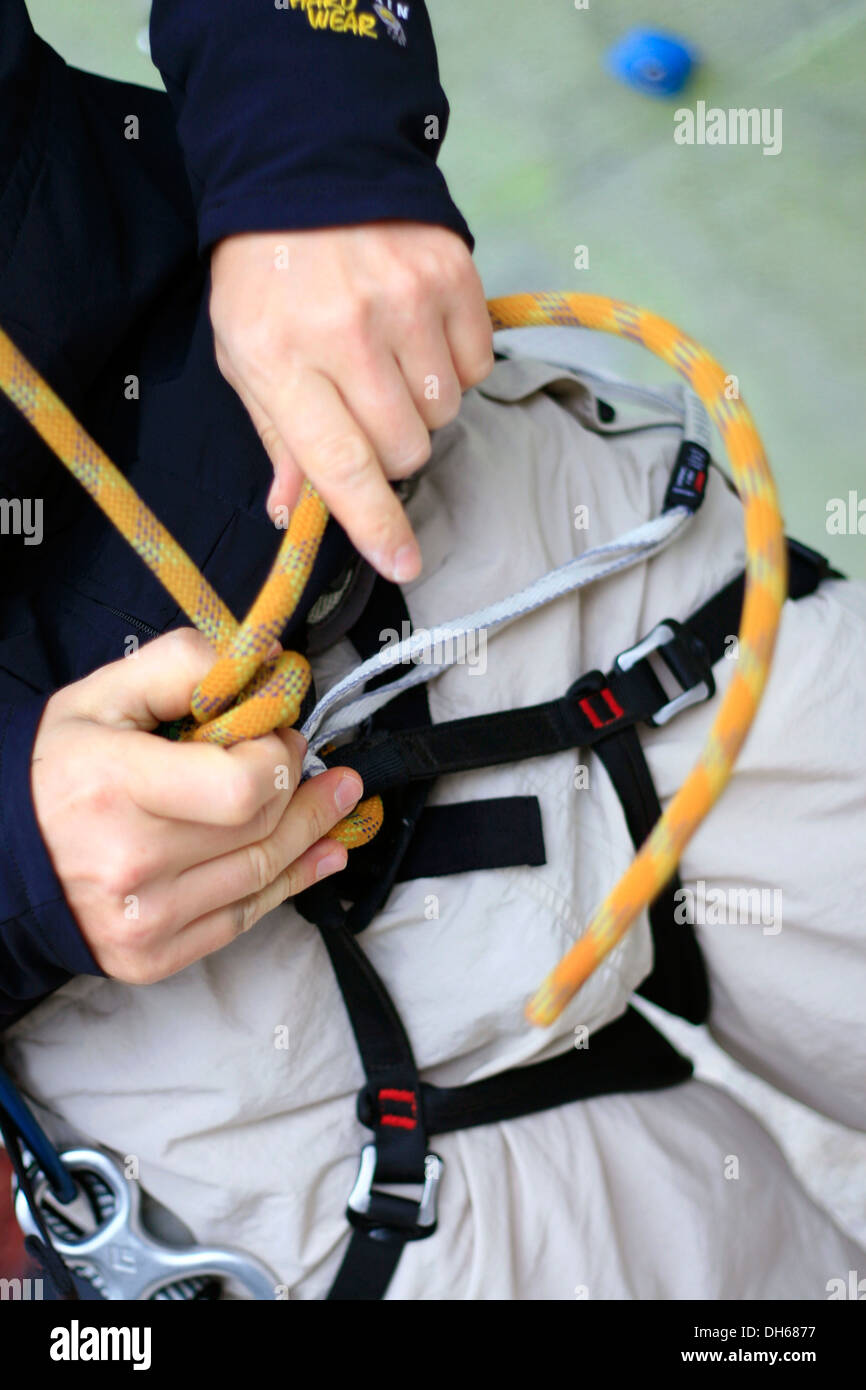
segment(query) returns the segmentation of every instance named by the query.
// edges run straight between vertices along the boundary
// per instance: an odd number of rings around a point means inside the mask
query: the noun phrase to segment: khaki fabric
[[[73,1137],[139,1157],[143,1185],[206,1242],[238,1245],[266,1261],[295,1298],[323,1298],[346,1246],[345,1203],[367,1133],[353,1116],[362,1071],[339,993],[317,933],[288,902],[230,947],[158,985],[140,988],[90,978],[73,981],[7,1034],[7,1062],[58,1138]],[[611,1096],[434,1141],[445,1162],[438,1234],[408,1248],[387,1296],[407,1299],[818,1298],[863,1255],[806,1196],[760,1123],[724,1092],[694,1080],[664,1093]],[[768,933],[760,923],[698,927],[712,976],[714,1036],[740,1060],[802,1100],[851,1125],[863,1125],[866,857],[866,721],[866,587],[836,582],[786,610],[770,689],[729,790],[685,853],[685,887],[781,892],[782,930]],[[531,1030],[523,1019],[524,1000],[573,941],[632,856],[622,810],[600,764],[588,754],[589,787],[575,787],[578,751],[440,780],[433,804],[518,794],[539,797],[547,864],[401,883],[361,940],[401,1012],[425,1078],[461,1084],[569,1049],[579,1024],[593,1032],[619,1015],[652,964],[652,943],[644,915],[550,1031]],[[644,409],[606,428],[587,387],[562,368],[515,358],[501,363],[436,441],[407,505],[425,555],[423,575],[404,590],[415,627],[430,627],[500,598],[576,555],[658,514],[680,437],[672,411]],[[508,626],[488,640],[485,666],[452,666],[428,686],[434,721],[512,708],[559,697],[579,674],[610,662],[665,617],[685,618],[743,565],[742,510],[720,471],[713,470],[704,507],[684,536],[660,556]],[[663,805],[695,759],[718,702],[691,710],[644,739]],[[320,694],[357,661],[342,643],[314,663]],[[721,662],[715,672],[723,688],[733,662]],[[288,1028],[288,1049],[274,1046],[280,1028]]]

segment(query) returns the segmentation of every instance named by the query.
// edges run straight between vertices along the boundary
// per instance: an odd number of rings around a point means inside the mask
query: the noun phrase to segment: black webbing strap
[[[411,1046],[393,1003],[355,936],[343,926],[322,928],[322,935],[345,1003],[366,1076],[365,1094],[370,1098],[368,1126],[373,1132],[372,1153],[364,1192],[358,1197],[353,1193],[346,1213],[353,1229],[346,1254],[327,1300],[377,1300],[383,1296],[406,1242],[432,1234],[432,1229],[419,1225],[419,1202],[380,1191],[376,1184],[424,1186],[427,1172],[427,1138],[420,1099],[420,1082]]]
[[[569,1102],[606,1094],[662,1089],[691,1077],[693,1064],[679,1053],[636,1009],[629,1007],[621,1017],[585,1039],[585,1043],[547,1061],[510,1070],[487,1079],[459,1087],[444,1088],[421,1082],[421,1106],[428,1136],[453,1132],[492,1123],[498,1123],[547,1110]],[[376,1108],[369,1086],[358,1095],[358,1115],[362,1123],[369,1124]]]
[[[417,1113],[420,1084],[412,1050],[401,1020],[382,982],[356,938],[344,928],[324,928],[322,935],[343,996],[371,1095],[376,1099],[369,1127],[375,1132],[378,1160],[375,1177],[384,1183],[416,1182],[423,1178],[426,1150],[423,1117]]]
[[[356,934],[370,922],[387,899],[411,843],[432,782],[423,780],[397,791],[387,799],[384,825],[371,844],[354,852],[349,870],[294,898],[303,915],[318,925],[340,988],[375,1108],[370,1125],[374,1139],[362,1156],[363,1191],[352,1193],[347,1215],[353,1230],[346,1254],[328,1296],[328,1300],[378,1300],[383,1296],[406,1242],[431,1234],[433,1229],[419,1224],[419,1202],[381,1191],[377,1185],[424,1187],[428,1171],[426,1133],[420,1107],[420,1082],[409,1039],[385,987],[356,940]],[[362,659],[380,650],[383,628],[401,629],[410,617],[400,588],[377,576],[369,602],[348,633]],[[391,732],[431,721],[426,690],[421,684],[399,695],[378,713],[375,721]]]
[[[676,893],[682,885],[676,872],[651,904],[648,914],[653,938],[654,964],[652,972],[637,988],[637,993],[695,1024],[705,1022],[709,1009],[709,983],[704,961],[695,933],[687,923],[678,925],[675,917]],[[595,753],[603,763],[621,803],[632,842],[639,849],[661,815],[661,808],[637,732],[634,727],[629,727],[596,744]]]
[[[442,876],[477,870],[519,866],[540,866],[546,862],[541,816],[537,796],[510,796],[427,807],[422,811],[414,834],[396,876],[397,883],[417,878]]]
[[[350,766],[361,775],[367,795],[449,774],[549,755],[575,747],[592,748],[616,731],[654,719],[671,701],[646,656],[626,670],[615,666],[606,673],[593,671],[576,681],[562,698],[533,706],[394,731],[381,729],[340,747],[323,760],[330,765]],[[744,574],[740,574],[683,623],[669,619],[657,626],[670,629],[670,640],[658,642],[657,652],[685,691],[705,681],[712,695],[712,665],[725,656],[727,643],[738,632],[744,588]],[[794,600],[814,591],[822,578],[834,574],[823,557],[796,542],[788,540],[789,596]]]
[[[319,927],[342,924],[355,934],[365,928],[383,907],[395,883],[405,854],[411,843],[433,782],[421,779],[385,794],[385,814],[382,828],[370,843],[354,850],[343,873],[328,878],[295,896],[293,903],[304,918]],[[402,630],[404,623],[411,625],[405,600],[399,587],[377,575],[369,603],[347,634],[363,660],[381,649],[383,629]],[[425,685],[419,684],[398,695],[373,716],[377,727],[392,736],[401,729],[429,726],[431,718]],[[374,689],[383,682],[380,676],[367,683],[367,689]]]
[[[649,914],[654,950],[654,969],[635,992],[695,1024],[705,1022],[709,1011],[709,983],[705,964],[695,932],[685,924],[678,924],[675,915],[676,895],[682,886],[679,874],[675,873],[651,904]],[[607,770],[621,803],[633,845],[639,849],[662,814],[656,791],[635,727],[627,727],[597,741],[593,748]],[[703,647],[713,662],[723,656],[728,642],[738,630],[745,580],[742,574],[703,605],[684,626]],[[815,591],[823,577],[839,577],[822,556],[796,542],[788,540],[788,596],[795,601]]]
[[[664,1089],[690,1078],[693,1066],[632,1007],[620,1018],[560,1056],[461,1087],[442,1088],[420,1081],[408,1038],[391,999],[356,938],[344,928],[326,928],[322,933],[348,1012],[367,1078],[358,1098],[358,1118],[374,1135],[362,1172],[346,1213],[353,1228],[347,1251],[327,1297],[328,1301],[366,1301],[382,1299],[406,1244],[435,1233],[435,1193],[441,1161],[427,1150],[430,1136],[512,1119],[605,1094]],[[412,1199],[379,1190],[377,1184],[418,1186],[422,1194]],[[434,1199],[427,1225],[421,1223],[425,1194],[432,1190]]]
[[[632,842],[639,848],[662,813],[635,725],[659,717],[671,703],[646,655],[625,670],[617,664],[606,674],[595,670],[577,680],[562,699],[519,710],[407,729],[377,732],[340,749],[333,759],[356,768],[371,792],[385,785],[406,792],[420,776],[426,788],[434,775],[557,752],[572,747],[594,748],[610,776],[622,805]],[[655,945],[655,967],[639,989],[645,997],[696,1024],[705,1020],[709,1005],[708,980],[695,933],[675,922],[674,911],[681,880],[675,874],[653,902],[649,913]],[[724,656],[739,627],[745,579],[741,573],[682,624],[667,619],[655,649],[685,692],[696,691],[701,700],[714,692],[712,665]],[[794,600],[813,592],[824,577],[838,575],[816,551],[788,540],[789,596]],[[388,885],[413,871],[413,856],[422,872],[425,864],[424,839],[408,838],[400,850],[408,872],[393,874]],[[400,820],[392,821],[391,834],[404,832]],[[383,841],[376,853],[391,853]],[[454,873],[465,861],[455,860]],[[364,851],[354,861],[361,867]]]
[[[384,1090],[388,1098],[383,1105],[380,1078],[392,1079],[394,1071],[370,1075],[358,1098],[358,1120],[374,1131],[377,1156],[383,1123],[390,1115],[409,1127],[396,1129],[408,1148],[414,1138],[416,1162],[420,1152],[422,1135],[426,1156],[415,1181],[426,1193],[430,1187],[431,1162],[437,1184],[442,1161],[425,1150],[430,1136],[501,1122],[599,1096],[665,1089],[691,1078],[693,1067],[636,1009],[628,1008],[623,1016],[560,1056],[460,1087],[442,1088],[414,1079],[412,1095],[389,1084]],[[328,1301],[366,1301],[382,1299],[407,1242],[434,1234],[436,1214],[425,1228],[417,1224],[424,1197],[414,1202],[375,1190],[369,1177],[364,1189],[365,1215],[361,1225],[351,1206],[347,1214],[354,1227],[347,1251],[328,1297]],[[331,959],[338,971],[345,970],[348,961],[339,959],[343,950],[361,952],[356,940],[345,932]],[[362,953],[364,975],[372,970]],[[357,1003],[357,980],[350,985]],[[360,1036],[373,1017],[368,1015]],[[329,932],[331,948],[337,943]],[[356,959],[349,974],[361,963]]]
[[[435,1231],[435,1198],[441,1163],[427,1148],[430,1135],[508,1119],[594,1095],[671,1086],[691,1075],[691,1065],[633,1009],[590,1039],[590,1047],[461,1088],[439,1088],[420,1081],[409,1041],[391,998],[344,920],[321,927],[355,1035],[367,1079],[358,1099],[359,1120],[373,1131],[374,1143],[366,1147],[347,1213],[354,1231],[328,1300],[376,1300],[383,1297],[406,1243]],[[373,761],[362,772],[368,793],[377,786],[369,771],[378,753],[380,775],[390,767],[394,786],[405,786],[418,778],[425,787],[441,772],[514,760],[574,746],[596,746],[623,799],[631,833],[637,834],[661,812],[633,725],[664,710],[670,700],[645,657],[631,666],[581,678],[563,700],[521,711],[418,729],[395,728],[349,747],[373,750]],[[672,637],[655,645],[685,691],[704,681],[712,694],[711,664],[723,656],[727,638],[737,632],[743,593],[742,576],[714,596],[687,624],[667,623]],[[789,542],[789,594],[795,598],[813,591],[830,570],[821,556]],[[417,1184],[422,1190],[418,1201],[377,1190],[376,1182],[392,1185]],[[357,767],[342,746],[334,761]]]

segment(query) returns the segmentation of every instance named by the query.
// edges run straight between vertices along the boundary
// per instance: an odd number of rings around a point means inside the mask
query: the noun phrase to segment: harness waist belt
[[[593,671],[577,680],[562,698],[525,708],[491,713],[404,730],[382,730],[339,746],[322,759],[330,766],[349,766],[361,776],[367,796],[437,776],[509,763],[580,747],[592,747],[615,732],[641,722],[660,723],[687,704],[710,698],[715,693],[711,667],[724,656],[727,638],[737,633],[743,599],[745,575],[740,573],[685,622],[668,619],[658,625],[651,636],[630,651],[638,658],[626,666],[624,652],[609,672]],[[788,539],[789,595],[794,600],[814,591],[823,578],[839,576],[817,552]],[[649,657],[655,650],[682,687],[682,694],[671,699],[652,668]]]

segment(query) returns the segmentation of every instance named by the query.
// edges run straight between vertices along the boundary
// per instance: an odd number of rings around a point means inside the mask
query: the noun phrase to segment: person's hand
[[[234,235],[217,244],[211,256],[211,314],[218,365],[245,405],[273,464],[275,479],[267,504],[272,519],[295,504],[304,476],[310,480],[355,545],[382,575],[405,583],[420,572],[420,555],[411,527],[387,479],[404,479],[430,457],[430,431],[450,422],[458,412],[462,391],[484,379],[493,366],[492,333],[481,283],[466,245],[456,233],[438,226],[397,220],[342,228]]]
[[[49,699],[35,740],[31,778],[37,820],[66,899],[97,963],[108,975],[135,985],[159,980],[229,943],[282,901],[346,865],[347,850],[326,834],[359,800],[363,787],[356,773],[338,767],[299,785],[305,740],[291,729],[226,748],[201,743],[173,742],[146,732],[187,712],[194,687],[214,662],[214,650],[196,630],[184,629],[164,635],[124,658],[61,690]]]

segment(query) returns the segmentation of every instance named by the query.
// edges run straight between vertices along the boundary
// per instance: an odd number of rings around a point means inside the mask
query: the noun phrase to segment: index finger
[[[334,383],[313,369],[300,372],[288,383],[276,387],[265,406],[296,461],[356,547],[384,577],[403,583],[416,577],[421,568],[420,551],[407,516],[390,485],[369,440],[348,409]]]
[[[207,743],[173,742],[151,734],[126,731],[117,735],[124,738],[124,757],[128,772],[127,791],[139,808],[155,816],[218,826],[240,826],[246,824],[280,791],[294,792],[300,780],[306,742],[296,730],[283,730],[276,734],[239,743],[228,749]]]

